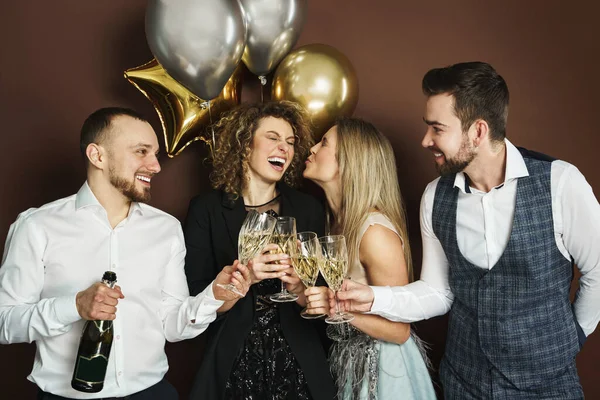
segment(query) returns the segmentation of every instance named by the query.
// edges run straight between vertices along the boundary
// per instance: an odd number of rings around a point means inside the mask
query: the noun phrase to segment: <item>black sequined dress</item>
[[[238,400],[307,400],[312,399],[303,373],[283,334],[279,320],[278,303],[271,302],[268,298],[270,294],[278,292],[281,287],[281,281],[277,279],[267,279],[256,284],[257,294],[255,318],[250,333],[245,340],[243,348],[236,361],[226,384],[225,399]]]
[[[279,292],[281,288],[281,281],[277,279],[252,285],[251,291],[226,312],[218,315],[216,320],[210,324],[205,334],[206,342],[201,365],[190,391],[190,400],[250,399],[254,400],[295,399],[334,400],[336,391],[326,356],[328,341],[324,334],[324,322],[319,320],[306,320],[300,317],[300,307],[292,302],[263,307],[260,295]],[[194,198],[191,202],[184,228],[187,250],[185,267],[191,294],[196,295],[210,285],[225,265],[230,265],[238,256],[237,241],[246,213],[242,197],[234,201],[223,191],[215,190]],[[322,204],[313,197],[281,183],[278,185],[280,208],[275,210],[280,214],[296,218],[296,232],[313,231],[320,235],[324,234],[325,216]]]

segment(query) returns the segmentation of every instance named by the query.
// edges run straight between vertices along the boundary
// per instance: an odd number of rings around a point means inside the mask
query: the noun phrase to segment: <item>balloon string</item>
[[[211,103],[209,100],[208,104],[209,118],[212,134],[212,139],[211,154],[214,160],[214,151],[216,144],[214,128],[214,125],[212,120],[211,107]]]
[[[212,119],[211,106],[211,101],[203,101],[200,105],[203,110],[206,110],[208,107],[209,121],[209,125],[211,129],[212,133],[212,141],[210,141],[201,137],[199,138],[204,142],[210,147],[211,155],[214,160],[214,148],[216,144],[215,137],[214,128]]]
[[[265,76],[262,75],[257,77],[259,78],[261,85],[261,103],[264,103],[264,88],[267,83],[267,80]]]

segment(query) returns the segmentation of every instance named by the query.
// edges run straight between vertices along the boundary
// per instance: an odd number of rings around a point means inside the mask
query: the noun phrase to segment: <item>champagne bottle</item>
[[[101,391],[103,387],[110,352],[113,339],[113,321],[104,321],[88,320],[85,324],[80,341],[71,385],[73,389],[84,392],[93,393]],[[111,271],[106,271],[102,278],[102,282],[113,289],[116,282],[116,274]]]

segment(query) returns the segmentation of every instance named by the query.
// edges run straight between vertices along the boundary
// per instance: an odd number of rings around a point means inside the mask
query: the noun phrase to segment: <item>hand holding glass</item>
[[[278,253],[287,253],[289,256],[291,246],[295,240],[296,236],[296,220],[292,217],[282,217],[278,217],[271,241],[279,246]],[[289,302],[297,300],[298,296],[295,294],[288,292],[285,286],[285,282],[281,281],[281,291],[269,297],[271,301],[278,302]]]
[[[295,272],[303,283],[305,287],[313,287],[317,279],[319,272],[319,260],[322,256],[321,248],[316,233],[312,232],[301,232],[296,235],[296,246],[290,246],[291,250],[290,254]],[[307,313],[307,307],[301,311],[301,317],[308,319],[315,319],[325,316],[325,314],[311,314]]]
[[[254,257],[270,242],[277,219],[267,214],[257,212],[251,209],[248,213],[240,230],[238,240],[238,259],[242,265],[246,265]],[[242,297],[244,295],[238,291],[232,283],[226,285],[216,284],[223,288],[231,291]]]
[[[336,312],[334,316],[326,317],[325,322],[332,324],[349,322],[355,318],[352,314],[340,311],[339,304],[337,301],[337,293],[341,288],[348,269],[348,257],[345,239],[344,235],[332,235],[319,238],[319,242],[322,252],[322,257],[319,261],[319,269],[330,289],[334,291],[336,298]]]

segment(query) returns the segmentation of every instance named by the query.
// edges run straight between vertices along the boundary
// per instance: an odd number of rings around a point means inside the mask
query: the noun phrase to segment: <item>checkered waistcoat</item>
[[[551,198],[551,162],[524,157],[530,175],[518,179],[515,211],[511,235],[504,253],[491,270],[480,268],[467,261],[459,250],[456,234],[458,188],[454,187],[454,175],[441,178],[436,189],[433,211],[433,228],[442,245],[449,262],[449,284],[455,298],[450,312],[445,359],[465,382],[477,384],[476,380],[487,376],[481,371],[495,367],[519,389],[534,388],[561,372],[574,358],[579,349],[575,321],[569,298],[570,284],[573,272],[572,262],[561,254],[555,242]]]

